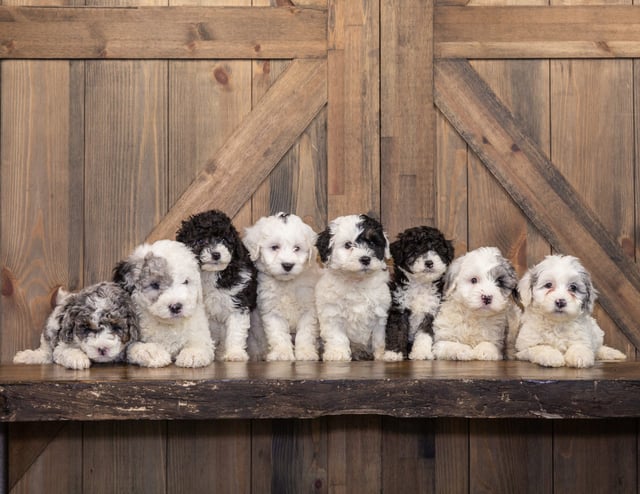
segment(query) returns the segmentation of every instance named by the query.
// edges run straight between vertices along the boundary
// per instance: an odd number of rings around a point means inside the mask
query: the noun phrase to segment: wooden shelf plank
[[[640,415],[640,362],[600,363],[589,369],[547,369],[525,362],[456,362],[442,361],[408,362],[396,363],[372,362],[335,363],[285,362],[257,363],[218,363],[203,369],[183,369],[172,366],[160,369],[148,369],[131,366],[98,366],[82,371],[71,371],[55,365],[38,366],[0,365],[0,421],[26,421],[166,420],[237,418],[311,418],[334,415],[384,415],[400,417],[533,418],[581,418],[634,417]]]
[[[75,59],[225,59],[326,58],[327,40],[327,11],[313,8],[229,7],[138,7],[134,8],[56,7],[22,7],[0,6],[0,58]]]

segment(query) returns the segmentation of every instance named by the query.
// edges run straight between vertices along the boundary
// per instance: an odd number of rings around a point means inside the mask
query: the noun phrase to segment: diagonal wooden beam
[[[640,349],[640,271],[637,265],[626,256],[616,241],[606,230],[592,211],[580,198],[578,194],[553,164],[526,134],[508,110],[466,60],[442,60],[435,64],[435,102],[438,107],[537,228],[558,251],[580,257],[589,270],[600,293],[600,303],[636,347]]]
[[[326,60],[295,60],[279,78],[213,158],[206,165],[193,182],[149,235],[146,240],[151,241],[163,238],[173,238],[182,220],[192,214],[214,208],[223,210],[232,218],[273,169],[327,102],[327,83]]]

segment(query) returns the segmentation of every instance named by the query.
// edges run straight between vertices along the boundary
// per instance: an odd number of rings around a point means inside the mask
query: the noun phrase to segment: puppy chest
[[[212,289],[204,292],[204,302],[207,314],[210,318],[223,322],[233,311],[238,311],[234,297],[229,290]]]
[[[422,319],[427,314],[435,314],[440,304],[440,296],[436,286],[431,284],[427,285],[411,285],[407,288],[405,296],[405,306],[414,314]]]

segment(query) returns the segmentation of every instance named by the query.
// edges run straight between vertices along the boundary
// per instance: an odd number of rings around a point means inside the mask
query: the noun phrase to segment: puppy
[[[519,310],[516,304],[518,298],[516,273],[511,263],[501,255],[499,249],[492,247],[481,247],[468,253],[452,262],[445,276],[444,291],[444,298],[434,322],[434,338],[433,353],[437,359],[450,360],[502,360],[508,326],[508,319],[513,317],[511,312]]]
[[[314,290],[320,271],[316,262],[317,252],[315,248],[316,233],[296,215],[282,213],[260,218],[253,226],[246,228],[243,240],[258,271],[257,306],[268,347],[266,357],[267,361],[290,360],[318,360],[318,325],[314,301]],[[292,340],[292,334],[296,344]]]
[[[337,217],[318,237],[317,246],[325,268],[316,287],[316,303],[321,335],[324,346],[323,361],[342,361],[385,358],[385,328],[391,301],[389,270],[385,260],[390,258],[389,242],[380,223],[366,214]],[[398,356],[390,355],[391,359]]]
[[[209,326],[216,349],[217,357],[227,361],[248,361],[247,342],[250,329],[250,312],[256,308],[257,288],[257,271],[244,244],[228,216],[221,211],[213,210],[195,215],[184,221],[176,236],[176,240],[185,244],[194,252],[200,266],[205,309],[209,320]]]
[[[603,345],[604,333],[591,315],[597,295],[589,274],[576,257],[551,254],[524,275],[519,284],[524,310],[518,335],[516,339],[516,358],[533,362],[542,366],[553,367],[564,366],[582,368],[593,366],[596,360],[623,360],[627,357],[616,349]]]
[[[33,350],[26,350],[18,352],[13,359],[14,363],[35,364],[45,364],[53,362],[70,369],[85,369],[90,367],[92,362],[100,363],[125,361],[127,346],[139,336],[138,318],[134,305],[128,293],[115,283],[103,282],[86,288],[77,293],[70,293],[60,289],[57,294],[56,305],[48,318],[40,340],[40,348]]]
[[[151,244],[143,244],[137,247],[127,259],[117,264],[114,271],[114,280],[130,293],[139,313],[140,321],[140,341],[133,343],[128,350],[128,362],[147,367],[162,367],[168,365],[174,360],[176,365],[182,367],[202,367],[210,364],[214,356],[214,348],[203,303],[201,279],[197,260],[189,248],[181,243],[169,240],[161,240]]]
[[[409,358],[413,360],[422,360],[433,359],[432,347],[433,339],[433,322],[439,308],[442,296],[444,275],[454,256],[453,244],[437,229],[426,225],[410,228],[399,234],[398,239],[389,246],[394,264],[394,281],[392,285],[392,303],[386,329],[386,351],[399,353],[398,358]]]

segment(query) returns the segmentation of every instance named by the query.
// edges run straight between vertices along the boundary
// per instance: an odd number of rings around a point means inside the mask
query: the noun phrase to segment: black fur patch
[[[331,231],[327,228],[317,236],[316,247],[320,256],[322,262],[325,263],[327,262],[331,254],[331,246],[330,248],[331,240]]]
[[[366,215],[360,215],[361,220],[357,225],[358,228],[362,229],[362,233],[355,239],[356,244],[363,244],[373,251],[375,256],[382,261],[385,256],[385,252],[387,245],[387,240],[384,234],[383,228],[380,222]]]

